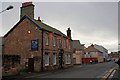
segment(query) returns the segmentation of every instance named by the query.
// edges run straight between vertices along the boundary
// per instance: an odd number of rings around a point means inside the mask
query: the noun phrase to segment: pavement
[[[41,72],[43,73],[39,72],[41,73],[30,73],[22,72],[21,75],[13,76],[10,77],[12,78],[8,77],[10,78],[5,78],[2,80],[12,80],[10,79],[15,80],[21,80],[23,78],[27,78],[24,80],[28,79],[29,80],[29,79],[33,80],[43,78],[85,78],[87,79],[92,78],[96,79],[94,78],[101,80],[108,80],[106,79],[120,76],[119,74],[120,74],[116,68],[116,65],[112,62],[107,62],[105,63],[94,64],[84,65],[76,65],[73,67],[67,69],[63,69],[55,71]]]
[[[110,78],[112,79],[110,80],[120,80],[120,70],[117,66],[117,68],[115,68],[113,72],[109,77]]]

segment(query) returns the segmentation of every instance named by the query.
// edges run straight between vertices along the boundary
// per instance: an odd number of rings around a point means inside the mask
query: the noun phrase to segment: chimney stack
[[[31,18],[32,19],[34,19],[34,4],[33,6],[32,2],[24,2],[26,3],[22,3],[21,12],[20,18],[21,18],[26,15],[27,16]]]
[[[40,17],[38,17],[38,21],[41,21]]]
[[[71,31],[69,27],[67,31],[67,35],[71,40]]]

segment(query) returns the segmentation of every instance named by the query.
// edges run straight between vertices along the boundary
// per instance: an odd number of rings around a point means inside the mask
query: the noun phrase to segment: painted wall
[[[75,51],[75,53],[73,53],[74,64],[82,64],[82,59],[81,61],[82,57],[82,56],[80,52],[82,51]]]

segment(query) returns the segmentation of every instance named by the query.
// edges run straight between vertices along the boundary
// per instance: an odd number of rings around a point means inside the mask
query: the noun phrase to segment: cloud
[[[61,3],[53,2],[46,2],[48,3],[42,2],[34,2],[35,6],[35,19],[36,17],[36,20],[39,15],[43,21],[48,24],[66,34],[66,31],[68,27],[70,27],[72,31],[72,37],[73,39],[77,39],[81,41],[81,43],[87,44],[88,45],[90,43],[96,44],[100,44],[104,46],[110,50],[110,51],[118,49],[116,45],[118,40],[118,7],[117,2],[79,2],[73,2],[75,3],[67,2],[59,2]],[[15,9],[14,10],[9,12],[10,13],[4,13],[3,17],[4,17],[3,21],[3,25],[4,29],[3,28],[4,33],[8,31],[11,27],[16,24],[19,19],[20,13],[20,9],[21,3],[12,3],[10,4],[14,5]],[[8,5],[11,3],[4,3],[3,4],[3,8]],[[6,23],[7,20],[7,25]],[[13,15],[11,15],[12,13]],[[10,14],[11,16],[9,16]],[[9,20],[8,18],[9,17]]]

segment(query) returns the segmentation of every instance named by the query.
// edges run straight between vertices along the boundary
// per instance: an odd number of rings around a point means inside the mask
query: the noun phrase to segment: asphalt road
[[[25,77],[28,78],[100,78],[109,70],[113,67],[117,65],[113,62],[106,62],[104,63],[95,64],[89,65],[77,65],[72,68],[66,69],[67,70],[62,70],[55,72],[54,72],[47,74],[39,74]]]

